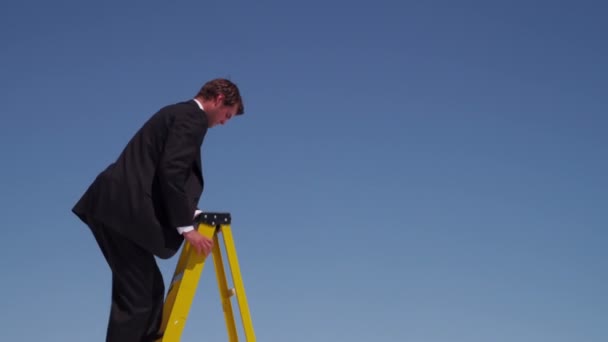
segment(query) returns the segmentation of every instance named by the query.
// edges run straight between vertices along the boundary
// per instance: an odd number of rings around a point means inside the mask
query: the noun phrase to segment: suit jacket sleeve
[[[207,122],[203,113],[194,111],[177,113],[167,135],[164,151],[159,164],[159,172],[160,186],[169,224],[174,228],[191,225],[193,221],[193,214],[197,208],[190,197],[187,191],[187,180],[191,172],[194,161],[200,151],[200,147],[207,129]]]

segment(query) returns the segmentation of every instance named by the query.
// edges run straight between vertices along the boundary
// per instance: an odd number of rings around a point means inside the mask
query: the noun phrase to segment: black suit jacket
[[[136,133],[128,143],[116,161],[99,174],[75,205],[72,210],[82,221],[88,224],[92,221],[99,222],[125,236],[157,256],[164,259],[171,257],[177,252],[184,238],[177,232],[177,227],[192,225],[193,216],[204,187],[200,155],[200,149],[208,128],[207,114],[199,108],[194,100],[164,106],[148,120]]]

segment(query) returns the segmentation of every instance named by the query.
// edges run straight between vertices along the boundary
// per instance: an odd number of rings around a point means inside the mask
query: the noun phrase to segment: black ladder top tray
[[[194,222],[198,224],[202,223],[213,226],[222,225],[226,225],[231,224],[231,217],[230,213],[226,212],[203,212],[195,217]]]

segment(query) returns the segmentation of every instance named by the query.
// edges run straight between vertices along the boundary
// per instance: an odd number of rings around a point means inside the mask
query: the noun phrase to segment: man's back
[[[182,240],[176,231],[177,227],[189,224],[203,189],[203,182],[200,157],[200,147],[207,130],[207,122],[205,114],[193,100],[163,107],[146,121],[127,144],[115,162],[108,166],[98,177],[91,187],[75,207],[74,212],[80,216],[91,217],[104,223],[142,245],[158,254],[167,246],[174,250]]]

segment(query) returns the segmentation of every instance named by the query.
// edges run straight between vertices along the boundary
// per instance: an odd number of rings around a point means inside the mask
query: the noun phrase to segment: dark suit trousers
[[[155,340],[161,323],[164,298],[164,282],[154,256],[129,240],[100,223],[92,222],[89,226],[112,272],[112,289],[110,317],[108,322],[106,342],[151,342]]]

